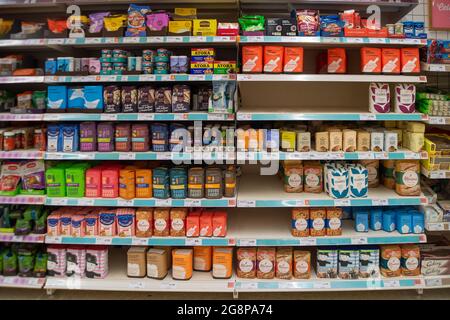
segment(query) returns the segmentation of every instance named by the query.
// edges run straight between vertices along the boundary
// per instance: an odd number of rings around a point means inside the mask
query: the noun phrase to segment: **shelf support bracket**
[[[233,291],[233,299],[238,299],[238,292],[235,288]]]
[[[417,294],[419,295],[423,295],[423,288],[419,288],[418,290],[417,288]]]
[[[46,293],[48,296],[52,296],[55,292],[55,289],[46,289]]]

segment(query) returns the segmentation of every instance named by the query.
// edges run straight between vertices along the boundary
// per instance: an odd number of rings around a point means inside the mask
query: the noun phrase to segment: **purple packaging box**
[[[114,151],[114,127],[112,123],[102,123],[97,126],[97,150],[100,152],[110,152]]]
[[[83,152],[87,152],[96,151],[97,143],[97,136],[96,123],[94,122],[84,122],[80,124],[80,151]]]
[[[169,15],[166,13],[153,13],[147,15],[147,26],[151,32],[154,31],[162,31],[166,28],[168,27],[169,21]]]

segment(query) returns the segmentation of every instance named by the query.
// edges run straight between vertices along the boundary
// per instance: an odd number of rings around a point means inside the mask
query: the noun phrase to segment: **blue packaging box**
[[[68,91],[68,109],[83,109],[85,104],[84,89],[83,87],[78,87],[74,88],[69,88]]]
[[[49,86],[47,90],[47,109],[56,110],[65,110],[67,107],[67,102],[68,98],[67,93],[67,87],[65,86]]]
[[[383,212],[382,219],[382,224],[383,230],[387,232],[391,232],[395,230],[396,228],[396,213],[393,211],[385,211],[387,212]]]
[[[398,213],[396,219],[396,228],[399,233],[403,234],[407,234],[412,232],[412,215],[409,213]]]
[[[60,127],[60,125],[56,124],[49,124],[47,127],[47,151],[50,152],[57,152],[62,151],[62,137]]]
[[[84,105],[84,109],[91,110],[99,110],[99,111],[103,110],[103,86],[85,86],[84,89],[84,98],[85,102]]]
[[[382,228],[382,217],[383,213],[381,209],[382,208],[373,208],[370,210],[369,221],[369,225],[371,230],[375,230],[375,231],[383,229]]]
[[[55,75],[57,68],[57,61],[54,59],[47,59],[45,62],[45,68],[44,66],[45,74]]]
[[[60,151],[67,152],[75,152],[79,151],[79,130],[78,125],[72,124],[64,124],[60,125],[60,130],[62,138],[62,150]]]
[[[356,212],[355,214],[354,212],[355,226],[355,231],[360,232],[368,232],[369,230],[369,215],[365,212]]]
[[[423,233],[424,231],[424,216],[422,213],[418,212],[412,215],[412,228],[413,228],[412,232],[416,234]]]

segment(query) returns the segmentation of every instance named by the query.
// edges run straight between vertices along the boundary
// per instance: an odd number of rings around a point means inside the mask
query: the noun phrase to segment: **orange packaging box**
[[[365,28],[344,28],[344,36],[347,37],[367,37],[367,29]]]
[[[135,189],[136,197],[137,198],[151,198],[152,196],[152,173],[151,169],[136,169],[136,175],[135,173],[136,179],[135,178],[136,185]]]
[[[242,73],[261,73],[263,70],[263,46],[244,46],[242,49]]]
[[[327,70],[328,73],[346,73],[346,52],[344,48],[330,48],[329,50],[328,48]]]
[[[264,49],[264,72],[267,73],[279,73],[283,72],[283,65],[284,47],[282,46],[265,46]]]
[[[135,170],[131,169],[121,169],[119,173],[119,196],[124,199],[131,199],[135,198]]]
[[[383,48],[382,51],[382,72],[385,73],[400,73],[400,49],[388,48]]]
[[[420,71],[419,49],[420,48],[402,48],[401,51],[401,72],[404,73],[419,73]]]
[[[213,236],[216,237],[225,237],[227,233],[227,213],[223,211],[219,211],[214,213],[212,220]]]
[[[198,212],[190,212],[186,218],[186,236],[189,237],[198,237],[200,234],[200,213]]]
[[[381,73],[381,48],[363,47],[360,52],[361,54],[361,72],[366,73]]]
[[[212,223],[213,213],[211,212],[203,212],[200,217],[200,236],[203,237],[211,237],[213,233],[212,227]]]
[[[379,30],[369,29],[367,29],[367,37],[378,38],[387,38],[388,36],[388,31],[386,27],[384,27]]]
[[[283,71],[287,73],[299,73],[303,72],[303,65],[304,61],[303,54],[303,48],[299,47],[285,47],[284,50],[284,64]]]

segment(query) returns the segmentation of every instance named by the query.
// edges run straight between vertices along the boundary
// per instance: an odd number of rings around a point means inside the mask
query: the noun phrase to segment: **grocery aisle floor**
[[[0,299],[42,299],[59,300],[82,299],[106,299],[123,300],[146,299],[150,300],[155,299],[161,299],[165,300],[176,299],[188,299],[192,300],[213,299],[232,299],[232,295],[227,293],[188,293],[155,293],[133,292],[112,292],[90,291],[79,291],[59,290],[49,297],[44,290],[18,289],[0,288]],[[387,291],[360,292],[296,293],[248,293],[239,295],[239,299],[243,300],[248,299],[260,300],[269,299],[318,299],[322,300],[345,299],[385,299],[389,300],[404,299],[431,300],[450,299],[450,288],[444,289],[424,290],[423,295],[418,295],[415,290]]]

